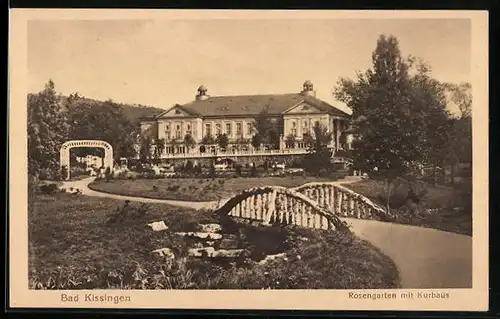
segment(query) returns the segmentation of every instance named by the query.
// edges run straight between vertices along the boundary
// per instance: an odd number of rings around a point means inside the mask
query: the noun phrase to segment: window
[[[170,140],[171,139],[171,135],[170,126],[168,123],[166,126],[165,124],[165,138],[166,140]]]
[[[221,135],[222,131],[221,130],[221,124],[217,123],[216,126],[216,135]]]
[[[181,139],[181,129],[180,125],[176,125],[176,130],[175,135],[176,139]]]
[[[186,134],[193,136],[192,135],[192,131],[191,126],[192,125],[188,124],[186,126]]]
[[[291,135],[296,136],[297,136],[297,131],[296,122],[292,122],[292,124]]]
[[[304,121],[303,124],[303,134],[305,135],[309,133],[308,121]]]
[[[240,123],[236,123],[236,135],[238,136],[242,136],[242,124]]]
[[[232,136],[232,123],[226,123],[226,132],[227,136]]]
[[[252,127],[252,123],[247,123],[247,135],[251,135],[252,133],[252,129],[253,131]]]
[[[205,135],[210,136],[208,135],[212,135],[211,128],[211,124],[205,124]]]

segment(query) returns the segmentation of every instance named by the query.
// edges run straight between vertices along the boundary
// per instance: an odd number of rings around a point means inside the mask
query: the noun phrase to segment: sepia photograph
[[[487,162],[476,163],[476,155],[487,157],[486,143],[473,141],[473,119],[487,115],[487,103],[485,79],[474,75],[473,19],[448,16],[417,18],[387,14],[383,20],[374,15],[347,18],[251,14],[244,18],[187,14],[120,16],[117,9],[110,17],[86,14],[72,18],[24,18],[24,94],[13,107],[24,110],[11,120],[10,135],[15,135],[19,169],[10,172],[11,179],[23,175],[26,198],[18,197],[25,209],[23,246],[10,231],[10,244],[26,251],[22,291],[55,293],[50,302],[65,307],[131,306],[135,298],[131,291],[206,291],[205,298],[218,291],[287,291],[288,303],[301,303],[299,291],[338,292],[350,303],[383,300],[388,305],[397,302],[439,302],[453,299],[454,291],[484,287],[481,296],[487,293],[484,278],[475,277],[477,270],[487,277],[487,259],[477,260],[474,241],[481,236],[482,252],[487,252],[487,206],[474,206],[473,192],[488,185],[475,183],[472,175],[487,173]],[[10,210],[10,218],[20,218],[23,213]],[[487,117],[483,134],[474,138],[487,139]],[[481,263],[483,269],[473,269],[473,263]]]

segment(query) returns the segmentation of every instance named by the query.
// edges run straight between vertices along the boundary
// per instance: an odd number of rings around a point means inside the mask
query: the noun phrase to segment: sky
[[[57,91],[64,94],[78,92],[83,96],[102,100],[111,99],[118,102],[143,104],[164,108],[193,101],[198,86],[205,85],[210,95],[299,93],[306,78],[313,82],[318,98],[344,109],[342,105],[333,99],[332,90],[341,77],[354,77],[357,70],[365,70],[371,67],[371,57],[379,34],[393,35],[398,38],[402,54],[417,56],[431,65],[433,75],[437,80],[455,83],[470,81],[471,39],[470,21],[466,19],[373,19],[369,20],[327,19],[293,20],[281,19],[249,20],[173,20],[31,20],[28,24],[28,66],[29,92],[40,92],[49,79],[53,79]]]

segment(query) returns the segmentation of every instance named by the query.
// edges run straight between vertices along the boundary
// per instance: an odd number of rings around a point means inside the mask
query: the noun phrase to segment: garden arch
[[[105,153],[103,163],[105,169],[109,168],[112,173],[113,167],[113,149],[111,145],[107,142],[100,140],[71,140],[73,141],[68,141],[63,144],[60,149],[60,163],[61,171],[64,166],[66,166],[67,170],[66,176],[63,176],[63,179],[69,179],[70,175],[70,150],[73,148],[94,148],[98,147],[103,149]]]

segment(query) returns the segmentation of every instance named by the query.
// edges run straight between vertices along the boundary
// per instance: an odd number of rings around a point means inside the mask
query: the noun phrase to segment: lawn
[[[419,212],[412,217],[404,216],[398,208],[404,207],[408,192],[407,188],[403,184],[394,191],[393,198],[394,203],[391,207],[392,212],[395,216],[397,222],[458,233],[472,236],[472,191],[471,184],[463,183],[452,186],[447,186],[424,184],[422,188],[426,190],[418,205]],[[383,207],[385,207],[385,197],[384,182],[375,180],[365,180],[344,186],[371,199]]]
[[[287,177],[270,177],[250,178],[246,177],[234,178],[217,178],[213,179],[209,178],[205,179],[193,178],[171,179],[117,179],[108,181],[104,180],[97,180],[88,185],[91,189],[104,192],[123,195],[138,196],[151,198],[194,201],[210,201],[228,198],[244,190],[255,187],[268,186],[296,187],[306,183],[320,181],[331,181],[334,179],[323,177],[285,176]]]
[[[349,232],[324,231],[277,226],[267,227],[236,223],[228,217],[223,218],[212,212],[195,211],[158,204],[143,204],[60,193],[52,195],[35,194],[29,213],[29,281],[31,289],[240,289],[248,288],[299,289],[327,288],[340,289],[399,288],[399,277],[396,267],[390,259],[368,243],[359,239]],[[188,256],[188,249],[198,243],[173,233],[179,231],[196,231],[201,223],[219,223],[222,227],[221,234],[236,238],[239,248],[244,250],[243,257],[230,261]],[[164,247],[171,248],[176,257],[172,262],[151,252]],[[154,231],[146,224],[162,219],[169,226],[168,230]],[[286,257],[265,263],[259,262],[266,255],[286,252]]]

